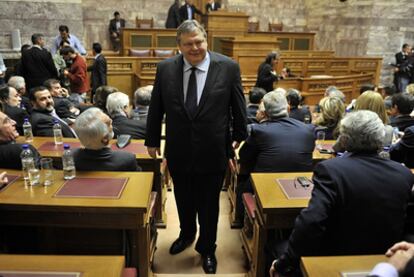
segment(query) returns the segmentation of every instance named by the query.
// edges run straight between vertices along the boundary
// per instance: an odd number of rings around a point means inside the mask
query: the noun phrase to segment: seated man
[[[24,119],[29,117],[28,112],[24,109],[20,108],[21,104],[21,98],[17,91],[12,87],[3,84],[0,88],[0,102],[3,106],[3,112],[16,122],[16,128],[20,135],[23,135],[23,127]]]
[[[414,168],[414,125],[409,127],[408,127],[404,130],[404,134],[402,138],[395,144],[391,146],[390,151],[390,155],[391,159],[398,162],[403,163],[409,168]]]
[[[138,120],[142,120],[146,122],[147,120],[148,111],[151,100],[151,97],[153,88],[152,84],[147,86],[138,88],[135,92],[134,95],[134,101],[135,105],[134,114],[134,119]]]
[[[12,76],[8,81],[8,86],[13,87],[17,91],[20,96],[22,100],[20,105],[22,109],[25,109],[30,115],[32,108],[29,97],[26,92],[26,84],[24,78],[20,76]]]
[[[131,111],[132,111],[128,95],[124,93],[120,92],[115,92],[108,96],[106,105],[107,111],[110,116],[113,120],[114,132],[116,136],[123,134],[131,135],[133,139],[144,139],[146,130],[146,121],[140,120],[135,120],[131,119]]]
[[[295,89],[288,89],[286,95],[287,100],[289,105],[289,117],[292,118],[296,119],[305,123],[311,123],[312,116],[311,115],[309,108],[308,106],[299,107],[301,100],[301,95],[299,91]]]
[[[408,94],[404,93],[399,93],[392,96],[391,120],[390,125],[394,127],[398,127],[399,130],[404,132],[407,127],[414,125],[414,118],[410,116],[410,115],[414,108],[414,97]]]
[[[17,139],[19,135],[15,128],[16,122],[8,117],[6,114],[0,111],[0,164],[2,168],[17,169],[22,169],[21,160],[20,155],[22,151],[22,144],[15,143],[15,139]],[[38,164],[40,157],[39,153],[33,146],[29,144],[29,148],[33,153],[35,157],[35,163]]]
[[[81,143],[86,148],[80,149],[75,149],[73,153],[76,170],[85,171],[99,170],[102,171],[140,171],[140,169],[137,165],[135,155],[131,153],[122,151],[114,151],[109,147],[109,143],[113,136],[112,121],[108,116],[99,109],[93,107],[83,112],[77,119],[75,125],[75,129]]]
[[[247,106],[247,114],[248,124],[255,123],[257,123],[256,115],[259,105],[261,102],[263,97],[267,92],[262,88],[257,87],[253,87],[249,92],[249,103]]]
[[[288,117],[288,105],[284,93],[273,91],[266,94],[263,98],[266,119],[259,124],[252,124],[250,134],[241,148],[239,152],[240,160],[240,171],[239,182],[237,188],[238,203],[242,204],[241,197],[243,192],[253,192],[249,177],[251,172],[283,172],[312,171],[312,155],[315,145],[315,141],[313,133],[313,127],[297,120]],[[239,206],[237,214],[242,217],[243,206]]]
[[[30,92],[30,98],[32,102],[33,108],[31,119],[32,125],[33,135],[38,136],[42,136],[53,137],[53,130],[54,120],[58,120],[59,124],[61,125],[63,137],[75,138],[76,134],[69,125],[56,114],[54,107],[54,102],[51,94],[46,87],[41,86],[33,88]]]
[[[77,116],[79,115],[80,111],[78,108],[76,108],[74,103],[70,101],[67,97],[69,92],[64,88],[62,88],[59,81],[55,79],[49,79],[44,82],[44,86],[48,89],[52,96],[54,103],[54,107],[56,112],[58,116],[70,124],[74,122]]]
[[[339,255],[357,255],[385,253],[389,246],[401,240],[403,235],[407,204],[410,197],[414,176],[409,169],[396,162],[379,157],[378,152],[382,147],[384,132],[384,125],[376,113],[365,110],[350,113],[340,122],[340,139],[348,152],[341,157],[330,159],[317,164],[314,170],[313,180],[314,186],[311,199],[307,208],[303,209],[296,219],[294,229],[291,234],[286,249],[279,253],[279,259],[273,262],[271,269],[271,275],[275,272],[283,276],[291,274],[299,269],[300,256]]]

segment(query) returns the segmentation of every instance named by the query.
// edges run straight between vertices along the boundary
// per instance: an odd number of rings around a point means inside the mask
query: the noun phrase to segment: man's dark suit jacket
[[[247,107],[247,118],[248,124],[255,123],[257,123],[256,115],[258,108],[258,104],[249,104]]]
[[[248,174],[252,172],[280,172],[303,171],[312,171],[312,155],[315,145],[315,141],[312,127],[292,118],[284,117],[279,119],[268,121],[258,124],[252,124],[250,135],[246,140],[239,152],[241,168],[241,174]]]
[[[205,7],[207,12],[214,11],[215,11],[221,8],[221,4],[217,2],[215,2],[214,5],[214,10],[212,7],[210,3],[207,3]]]
[[[273,69],[271,65],[266,63],[263,63],[259,66],[258,71],[257,80],[255,86],[258,87],[262,88],[268,92],[273,91],[273,83],[278,80],[278,77],[272,74],[271,71],[273,71]]]
[[[390,155],[391,159],[398,162],[403,163],[409,168],[414,168],[414,126],[413,126],[406,128],[403,136],[399,142],[391,146],[390,151]]]
[[[91,88],[93,93],[95,92],[97,88],[103,85],[107,85],[107,62],[104,56],[101,53],[94,61],[92,65],[88,67],[88,71],[91,71]]]
[[[402,52],[401,51],[399,52],[396,54],[395,53],[396,64],[397,66],[403,64],[407,58],[407,55],[406,55]]]
[[[133,139],[145,139],[146,127],[146,122],[142,120],[138,120],[130,119],[122,115],[117,115],[113,117],[112,118],[112,122],[114,133],[116,136],[122,134],[126,134],[131,135]]]
[[[53,59],[49,51],[44,48],[40,49],[34,46],[29,49],[23,52],[21,60],[22,64],[21,70],[27,86],[28,90],[34,87],[43,85],[44,81],[51,78],[56,79],[58,78],[57,70],[54,64]]]
[[[139,171],[142,169],[137,165],[135,155],[131,153],[122,151],[113,151],[109,147],[105,147],[99,150],[85,149],[74,149],[73,154],[76,170],[83,171],[92,171],[96,170],[103,171]]]
[[[171,5],[168,11],[168,13],[165,25],[166,28],[177,28],[180,24],[182,21],[180,15],[180,8],[178,4],[176,3],[175,3]]]
[[[6,143],[0,143],[0,163],[2,168],[11,169],[22,169],[21,160],[20,155],[22,151],[22,145],[24,144],[8,142]],[[36,149],[31,145],[29,144],[30,149],[34,155],[35,164],[39,166],[40,155]]]
[[[110,35],[113,32],[117,33],[119,36],[119,32],[116,27],[116,20],[115,18],[110,20],[109,29]],[[121,28],[124,28],[125,26],[125,21],[124,19],[120,19],[120,24]]]
[[[397,115],[399,116],[392,117],[390,121],[390,125],[394,127],[398,127],[399,130],[403,132],[404,132],[406,128],[414,125],[414,118],[409,115]]]
[[[298,266],[300,256],[383,254],[393,244],[402,240],[407,203],[410,197],[414,176],[409,169],[394,161],[380,158],[377,154],[362,153],[358,154],[347,153],[343,156],[318,163],[314,171],[313,179],[314,187],[308,207],[304,209],[296,219],[294,229],[289,239],[288,248],[279,260],[277,268],[280,273],[289,265]]]
[[[305,122],[305,116],[308,116],[310,121],[308,122],[311,123],[312,117],[309,108],[304,106],[305,107],[297,108],[299,107],[293,108],[291,108],[289,112],[289,117],[292,118],[296,119],[302,122]]]
[[[178,173],[192,172],[197,173],[211,173],[222,172],[227,168],[228,160],[232,153],[231,141],[243,141],[247,137],[246,124],[246,109],[240,77],[239,65],[227,57],[210,51],[210,64],[204,89],[195,115],[192,119],[184,104],[183,81],[183,55],[178,55],[160,62],[157,67],[156,79],[153,90],[147,122],[146,146],[159,148],[161,136],[161,124],[165,113],[166,115],[166,154],[170,171]],[[233,132],[229,133],[231,124]]]
[[[23,135],[23,127],[24,119],[26,118],[30,118],[30,116],[27,112],[27,111],[18,107],[13,107],[6,104],[5,106],[4,104],[4,113],[6,114],[12,119],[16,122],[16,129],[20,135]]]
[[[180,17],[182,22],[189,19],[188,16],[187,6],[186,4],[182,6],[181,6],[179,10]],[[192,13],[192,18],[190,19],[194,19],[196,13],[200,15],[202,15],[202,12],[199,10],[193,5],[191,5]]]
[[[34,136],[38,136],[53,137],[53,132],[54,118],[49,111],[42,111],[35,109],[33,109],[31,117],[31,121],[33,133]],[[71,130],[69,126],[60,122],[59,122],[62,128],[62,133],[63,137],[73,138],[75,137]]]

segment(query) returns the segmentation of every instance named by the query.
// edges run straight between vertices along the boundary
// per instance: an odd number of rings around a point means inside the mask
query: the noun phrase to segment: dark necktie
[[[192,117],[194,116],[197,109],[197,89],[196,72],[197,68],[192,66],[191,71],[192,71],[189,80],[187,90],[186,100],[185,104],[187,109]]]

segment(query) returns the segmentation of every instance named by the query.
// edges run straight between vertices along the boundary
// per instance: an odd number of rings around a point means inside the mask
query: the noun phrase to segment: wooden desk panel
[[[24,226],[40,228],[44,228],[46,236],[53,233],[54,228],[82,229],[87,228],[93,229],[96,238],[101,230],[126,231],[130,253],[130,266],[137,267],[139,271],[139,276],[153,276],[150,268],[152,254],[155,249],[156,232],[151,238],[149,225],[151,216],[150,204],[150,196],[152,184],[153,174],[146,172],[77,172],[78,177],[116,177],[129,178],[127,185],[119,199],[77,198],[58,198],[53,196],[64,182],[62,171],[55,171],[55,180],[54,185],[46,187],[41,186],[27,187],[22,179],[17,180],[0,193],[0,224],[4,232],[9,227]],[[50,253],[62,252],[66,250],[53,246],[53,237],[47,237],[41,245],[39,251]],[[10,174],[20,174],[20,171],[12,170],[6,170]],[[116,237],[105,238],[105,241],[120,240]],[[76,243],[86,243],[90,242],[80,238]],[[12,243],[9,239],[2,243]],[[124,244],[121,240],[120,245]]]
[[[12,255],[0,254],[0,270],[48,271],[71,272],[82,272],[82,277],[100,277],[104,276],[109,277],[122,277],[122,271],[124,267],[125,260],[123,256],[79,256],[47,255]]]
[[[156,222],[158,227],[166,228],[167,217],[165,210],[166,193],[166,189],[162,180],[163,177],[160,171],[161,164],[164,153],[163,153],[165,146],[165,142],[163,139],[161,142],[161,155],[155,160],[150,157],[147,153],[143,154],[136,154],[137,163],[142,167],[143,171],[148,171],[153,172],[154,176],[153,181],[153,185],[152,189],[158,193],[156,204],[157,209],[156,212]],[[57,150],[49,151],[39,151],[40,155],[44,157],[50,157],[54,159],[55,167],[57,164],[59,168],[61,164],[61,159],[62,153],[61,146]],[[47,142],[52,142],[54,141],[53,137],[34,137],[33,141],[31,144],[37,149],[43,144]],[[63,143],[70,142],[79,142],[79,140],[75,138],[63,138]],[[140,143],[144,146],[144,140],[131,140],[131,142]],[[24,138],[20,136],[17,142],[24,143]],[[117,140],[111,140],[111,144],[115,144]]]
[[[275,37],[279,42],[280,46],[280,50],[297,51],[297,50],[301,51],[306,50],[314,50],[314,41],[315,33],[299,32],[247,32],[245,37],[274,39]]]
[[[304,276],[315,277],[336,276],[340,276],[341,272],[370,272],[377,263],[384,262],[388,259],[383,255],[363,255],[359,256],[342,256],[320,257],[301,257],[301,266],[302,272]]]

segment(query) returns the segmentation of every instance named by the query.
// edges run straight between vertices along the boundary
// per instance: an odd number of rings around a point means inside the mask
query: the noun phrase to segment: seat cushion
[[[174,50],[165,50],[155,49],[154,52],[154,56],[157,57],[170,57],[174,55]]]
[[[129,54],[130,56],[139,57],[150,57],[151,55],[151,50],[149,49],[140,50],[134,49],[129,49]]]

